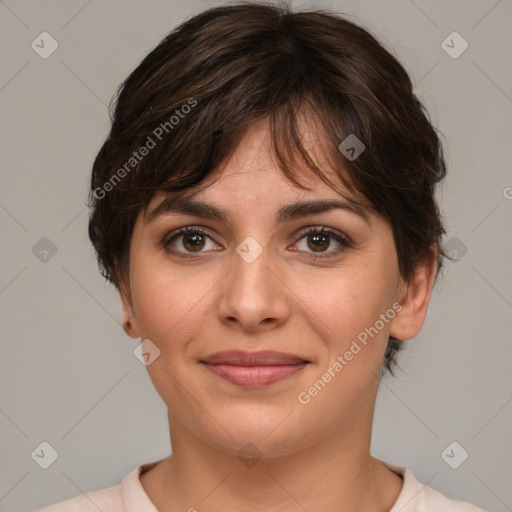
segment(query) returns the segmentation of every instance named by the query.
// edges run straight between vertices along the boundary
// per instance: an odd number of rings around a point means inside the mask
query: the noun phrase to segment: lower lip
[[[308,363],[305,362],[300,364],[284,365],[256,366],[241,366],[203,363],[205,367],[213,373],[230,382],[237,385],[247,387],[260,387],[268,385],[286,378],[302,370]]]

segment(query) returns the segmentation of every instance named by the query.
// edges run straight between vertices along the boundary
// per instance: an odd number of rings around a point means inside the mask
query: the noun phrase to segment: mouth
[[[236,351],[225,351],[213,354],[200,361],[209,371],[221,378],[242,387],[262,387],[287,378],[299,372],[311,362],[294,355],[271,351],[250,352]]]

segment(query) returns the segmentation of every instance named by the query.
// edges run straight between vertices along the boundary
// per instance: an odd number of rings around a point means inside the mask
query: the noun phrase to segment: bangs
[[[126,184],[132,192],[139,190],[137,199],[132,206],[145,211],[156,194],[160,192],[173,197],[189,197],[211,184],[219,177],[251,125],[262,122],[267,123],[270,137],[270,148],[278,168],[289,182],[303,190],[314,191],[314,185],[307,187],[301,178],[317,177],[316,183],[321,180],[347,201],[365,208],[373,207],[354,182],[353,176],[357,171],[338,149],[339,141],[346,137],[348,130],[343,130],[334,116],[325,115],[330,111],[318,104],[319,100],[288,95],[281,104],[273,110],[266,112],[260,109],[254,112],[246,112],[244,117],[240,116],[239,122],[209,125],[200,118],[195,120],[192,115],[179,127],[179,133],[167,135],[133,173],[131,182]],[[265,180],[265,172],[262,171],[261,180]],[[229,119],[227,114],[221,118]]]

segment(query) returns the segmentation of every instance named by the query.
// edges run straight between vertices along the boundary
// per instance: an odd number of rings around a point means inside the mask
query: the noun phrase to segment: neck
[[[176,510],[223,512],[227,509],[286,512],[300,510],[330,512],[361,511],[386,512],[390,510],[398,497],[402,486],[402,479],[369,454],[371,427],[364,431],[331,433],[307,447],[278,457],[263,457],[250,460],[246,459],[244,464],[237,455],[215,447],[196,437],[173,417],[169,416],[173,453],[141,477],[141,482],[148,495],[160,512],[170,512]]]

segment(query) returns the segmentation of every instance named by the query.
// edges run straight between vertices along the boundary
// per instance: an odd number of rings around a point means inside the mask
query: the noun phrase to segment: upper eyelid
[[[303,227],[294,234],[294,244],[315,229],[319,233],[324,232],[330,236],[337,235],[348,243],[353,245],[353,241],[351,237],[343,231],[335,228],[323,225],[314,224]],[[209,228],[197,225],[188,225],[174,229],[165,235],[162,243],[165,245],[169,244],[172,240],[189,232],[198,232],[210,238],[213,242],[218,243],[213,235],[210,234]]]

